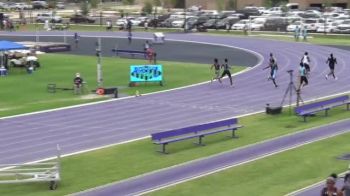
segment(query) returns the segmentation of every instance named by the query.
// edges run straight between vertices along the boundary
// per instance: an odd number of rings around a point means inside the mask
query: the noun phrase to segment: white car
[[[32,6],[25,3],[14,3],[10,5],[9,8],[12,9],[21,10],[28,9],[32,9]]]
[[[242,20],[232,25],[231,29],[236,30],[243,30],[245,26],[248,26],[249,28],[249,23],[250,21],[246,19],[244,20]]]
[[[350,33],[350,19],[346,20],[345,20],[340,24],[338,25],[336,31],[342,33]]]
[[[65,5],[64,2],[57,2],[56,4],[56,8],[59,9],[65,9]]]
[[[282,10],[282,8],[280,7],[273,7],[267,10],[263,11],[263,15],[279,15],[283,13]]]
[[[325,21],[324,19],[305,19],[303,22],[305,26],[308,29],[306,30],[312,31],[316,31],[319,26],[324,25]]]
[[[298,26],[298,28],[299,28],[305,25],[300,21],[297,21],[287,26],[287,31],[290,32],[294,32]]]
[[[172,22],[171,25],[173,27],[178,28],[182,28],[184,24],[184,20],[176,20]]]
[[[316,32],[323,33],[323,32],[330,33],[336,32],[337,28],[337,26],[340,24],[336,22],[331,22],[333,23],[327,23],[326,25],[320,26],[317,28]]]
[[[251,30],[255,31],[259,31],[262,30],[265,24],[267,19],[265,18],[255,18],[250,25]]]
[[[47,19],[49,22],[53,22],[58,23],[62,22],[62,18],[60,16],[54,15],[52,14],[54,13],[39,13],[37,16],[37,17],[36,21],[39,22],[45,22]]]
[[[128,19],[134,27],[135,26],[136,26],[140,24],[141,22],[141,21],[136,19],[133,17],[128,17],[126,18],[122,18],[117,20],[116,23],[117,26],[123,26],[127,24],[128,23]]]

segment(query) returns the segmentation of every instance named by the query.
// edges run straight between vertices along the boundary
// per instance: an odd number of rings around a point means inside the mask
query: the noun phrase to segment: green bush
[[[151,2],[150,1],[146,1],[143,8],[142,7],[142,12],[149,14],[151,14],[153,10],[153,6]]]

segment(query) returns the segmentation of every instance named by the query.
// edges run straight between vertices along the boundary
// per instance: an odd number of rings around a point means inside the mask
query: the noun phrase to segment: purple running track
[[[312,59],[310,85],[306,87],[302,94],[303,100],[311,100],[330,95],[349,91],[348,80],[348,74],[350,67],[346,66],[346,62],[350,62],[350,52],[344,50],[308,44],[284,42],[251,38],[244,38],[188,34],[167,34],[165,39],[201,42],[244,48],[260,53],[264,58],[263,62],[257,67],[234,78],[235,88],[230,87],[227,80],[222,85],[216,82],[204,84],[182,89],[139,97],[112,101],[98,104],[10,118],[4,118],[0,120],[0,164],[9,163],[21,163],[39,160],[55,156],[55,147],[58,143],[62,149],[62,153],[66,154],[117,143],[148,136],[152,133],[190,125],[203,123],[251,113],[263,110],[266,104],[279,105],[289,81],[289,77],[286,71],[290,69],[297,70],[300,59],[304,51],[308,51]],[[262,67],[267,65],[268,56],[270,52],[275,52],[279,66],[277,81],[280,85],[277,89],[266,79],[270,71],[262,71]],[[338,59],[336,70],[339,80],[335,81],[325,80],[324,76],[328,71],[328,67],[325,63],[326,58],[332,51]],[[81,36],[125,36],[123,33],[87,33],[81,33]],[[135,38],[152,38],[152,34],[144,33],[134,33]],[[44,35],[52,35],[57,32],[40,32]],[[25,35],[25,33],[11,33],[11,35]],[[215,57],[215,50],[211,56]]]
[[[345,120],[329,125],[308,130],[289,135],[284,136],[236,150],[234,150],[217,155],[187,163],[177,166],[146,174],[119,182],[85,191],[75,195],[88,196],[98,196],[121,195],[125,196],[130,195],[139,195],[157,189],[191,179],[226,168],[239,165],[247,162],[261,158],[313,142],[345,133],[350,132],[350,120]]]

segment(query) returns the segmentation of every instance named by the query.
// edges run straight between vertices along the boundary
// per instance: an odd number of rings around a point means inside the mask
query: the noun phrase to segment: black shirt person
[[[337,65],[337,60],[338,59],[334,58],[333,54],[330,54],[330,56],[327,60],[326,62],[329,66],[330,70],[330,72],[325,76],[327,80],[329,76],[332,75],[334,79],[338,80],[337,79],[336,75],[335,77],[335,73],[334,71],[336,63]]]
[[[227,58],[224,60],[224,64],[221,65],[221,69],[222,67],[224,71],[223,72],[220,78],[220,79],[224,77],[226,75],[229,77],[231,86],[233,86],[233,83],[231,73],[230,71],[231,67],[228,63],[228,59]]]
[[[77,74],[76,72],[76,76],[73,80],[74,84],[74,90],[75,94],[80,94],[81,92],[81,88],[83,83],[83,79],[78,72]]]

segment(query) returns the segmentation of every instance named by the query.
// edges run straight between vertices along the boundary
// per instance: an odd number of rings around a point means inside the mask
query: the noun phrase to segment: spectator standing
[[[74,93],[77,94],[81,94],[82,91],[83,79],[80,74],[81,73],[76,73],[76,75],[74,79],[73,78],[74,88]]]
[[[303,37],[303,41],[307,41],[308,31],[307,27],[305,25],[302,30]]]
[[[148,27],[149,23],[148,25],[148,19],[146,19],[144,23],[144,30],[147,31],[148,31]]]
[[[344,196],[350,196],[350,166],[349,164],[349,169],[347,173],[345,174],[344,181],[344,185],[342,189],[343,193],[344,191]]]
[[[342,192],[340,191],[338,191],[337,187],[335,185],[336,183],[336,179],[333,177],[331,176],[326,179],[326,185],[322,190],[320,195],[323,196],[343,196]]]
[[[0,68],[0,78],[2,76],[6,76],[8,73],[6,68],[2,65]]]

